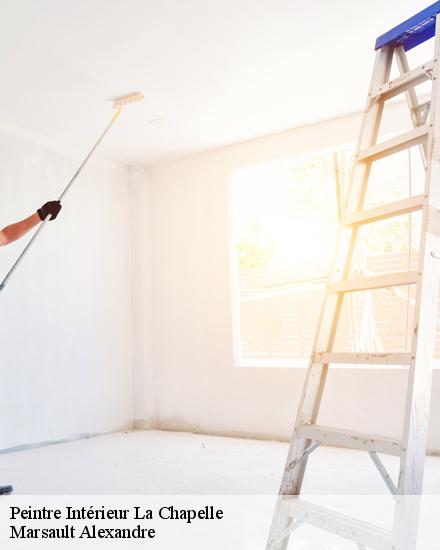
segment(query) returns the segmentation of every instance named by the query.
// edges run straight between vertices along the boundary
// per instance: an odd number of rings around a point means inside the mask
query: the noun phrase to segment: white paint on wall
[[[149,187],[147,202],[152,216],[143,230],[149,240],[144,251],[151,263],[151,295],[143,297],[145,308],[152,306],[155,424],[158,428],[257,437],[288,439],[291,433],[306,369],[260,368],[234,368],[230,269],[229,182],[231,171],[242,166],[353,141],[359,131],[360,115],[353,115],[244,143],[152,168],[145,185]],[[322,423],[390,435],[400,435],[402,427],[406,380],[404,371],[362,370],[334,370],[330,373],[321,418]],[[440,449],[440,402],[433,398],[429,448]],[[404,122],[402,104],[392,106],[384,123],[383,132],[392,132],[401,129]],[[434,396],[440,392],[440,372],[434,372]]]
[[[133,382],[132,377],[131,256],[129,221],[130,199],[126,168],[116,164],[91,161],[67,197],[59,219],[49,223],[41,237],[0,296],[0,374],[1,384],[0,415],[0,449],[22,445],[75,437],[85,433],[105,432],[131,426]],[[76,161],[14,136],[0,134],[0,225],[4,226],[30,214],[46,201],[57,198],[78,165]],[[5,274],[25,243],[25,239],[0,249],[0,273]]]

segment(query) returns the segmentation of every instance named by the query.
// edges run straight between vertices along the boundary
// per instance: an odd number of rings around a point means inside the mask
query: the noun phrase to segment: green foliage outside
[[[258,223],[254,221],[249,226],[247,238],[240,240],[237,244],[237,249],[239,268],[243,269],[263,267],[266,266],[270,258],[271,252],[271,246],[263,240],[261,227]]]
[[[304,158],[290,159],[274,164],[273,179],[268,181],[267,189],[268,196],[279,191],[277,187],[277,176],[282,175],[285,194],[286,184],[288,193],[287,206],[292,220],[306,217],[312,227],[316,226],[321,235],[327,231],[336,234],[337,220],[337,199],[334,154],[330,152],[311,155]],[[359,251],[365,255],[376,255],[408,252],[409,242],[410,218],[406,215],[361,227]],[[268,233],[264,223],[256,214],[249,222],[246,231],[242,231],[237,244],[239,267],[243,269],[265,267],[270,262],[274,243],[267,237]],[[402,157],[397,165],[382,167],[382,173],[377,174],[377,185],[370,185],[368,198],[374,205],[386,203],[408,196],[408,179],[406,159]],[[351,151],[343,154],[344,164],[341,171],[341,200],[343,205],[348,182],[348,174],[352,159]],[[411,218],[412,250],[418,246],[413,237],[420,234],[418,215],[413,215]]]

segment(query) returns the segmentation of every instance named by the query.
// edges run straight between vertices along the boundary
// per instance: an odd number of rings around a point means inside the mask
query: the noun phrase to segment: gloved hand
[[[52,201],[45,203],[41,208],[37,210],[37,212],[42,222],[50,213],[52,217],[49,219],[51,220],[55,220],[60,211],[62,206],[61,205],[60,201]]]

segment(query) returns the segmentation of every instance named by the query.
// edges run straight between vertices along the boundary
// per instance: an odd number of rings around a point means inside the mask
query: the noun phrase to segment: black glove
[[[51,216],[50,220],[55,220],[61,209],[61,205],[60,201],[51,201],[44,204],[41,208],[37,210],[37,212],[41,220],[44,221],[46,217],[50,214]]]

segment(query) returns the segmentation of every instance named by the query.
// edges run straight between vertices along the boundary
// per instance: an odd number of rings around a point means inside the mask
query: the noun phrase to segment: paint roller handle
[[[58,201],[51,201],[59,203],[59,210],[61,207],[61,203],[67,193],[98,146],[119,116],[123,108],[118,108],[115,114],[83,161],[73,176],[64,189],[59,198]],[[0,293],[3,291],[7,283],[25,256],[39,236],[50,219],[54,219],[51,212],[48,212],[46,216],[41,220],[44,221],[40,225],[24,248],[11,268],[4,278],[0,283]],[[60,212],[58,211],[56,215]]]
[[[59,202],[63,201],[65,196],[70,189],[77,178],[86,164],[108,132],[121,113],[123,109],[118,109],[102,133],[74,174],[62,192],[58,200]]]

